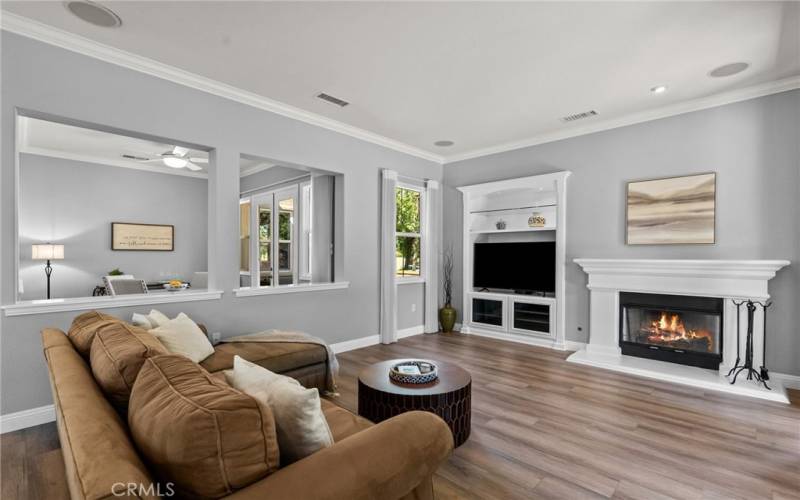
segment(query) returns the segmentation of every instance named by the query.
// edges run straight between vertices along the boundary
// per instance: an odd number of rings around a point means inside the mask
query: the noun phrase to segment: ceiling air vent
[[[598,115],[597,111],[591,110],[589,111],[583,112],[570,115],[560,118],[564,122],[571,122],[587,118]]]
[[[330,95],[325,93],[319,93],[316,97],[320,99],[341,107],[344,107],[350,104],[348,102]]]

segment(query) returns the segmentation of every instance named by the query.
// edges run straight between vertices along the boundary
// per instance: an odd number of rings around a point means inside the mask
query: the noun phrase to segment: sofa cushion
[[[269,408],[213,377],[196,363],[181,355],[162,355],[147,359],[143,364],[133,388],[129,404],[128,421],[133,440],[154,471],[166,481],[173,481],[178,492],[185,497],[216,498],[227,495],[268,475],[278,468],[279,456],[274,419]]]
[[[334,442],[338,442],[350,436],[368,428],[375,424],[325,399],[321,398],[321,405],[323,413],[333,436]]]
[[[75,317],[67,333],[69,339],[77,351],[85,358],[89,358],[92,342],[98,329],[109,324],[123,321],[118,318],[98,311],[93,310],[79,315]]]
[[[59,439],[64,464],[59,471],[66,476],[67,490],[62,497],[76,499],[113,499],[114,486],[120,483],[140,484],[144,487],[151,486],[152,479],[129,437],[127,426],[112,407],[94,380],[90,368],[61,330],[43,329],[42,342],[49,372]],[[2,498],[12,498],[18,495],[3,493]],[[62,461],[54,456],[57,462]]]
[[[150,313],[146,314],[137,313],[133,313],[131,323],[147,330],[155,329],[169,321],[169,317],[157,310],[151,309]]]
[[[323,448],[333,445],[333,437],[321,408],[319,392],[316,388],[304,388],[297,380],[272,372],[261,366],[247,361],[238,356],[234,359],[234,369],[225,373],[230,385],[253,397],[271,409],[275,419],[278,439],[281,455],[281,467],[290,464],[314,453]]]
[[[113,406],[124,415],[127,410],[128,402],[132,388],[143,363],[147,358],[168,353],[164,346],[152,335],[143,329],[123,322],[115,322],[100,327],[95,334],[90,353],[90,364],[95,379]]]
[[[183,355],[195,362],[200,362],[214,353],[214,348],[199,326],[184,313],[180,313],[177,317],[164,323],[156,328],[148,331],[159,339],[169,352]]]
[[[273,372],[280,373],[302,367],[327,362],[327,352],[325,348],[319,345],[304,343],[263,342],[223,342],[215,347],[212,355],[202,361],[201,365],[209,371],[214,372],[233,368],[233,359],[237,355],[246,360],[259,365]]]

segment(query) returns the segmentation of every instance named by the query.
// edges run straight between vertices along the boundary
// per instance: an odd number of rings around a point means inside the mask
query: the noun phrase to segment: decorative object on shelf
[[[452,245],[443,253],[442,272],[442,281],[444,297],[444,305],[439,311],[439,319],[442,332],[449,333],[453,331],[457,317],[457,313],[456,309],[452,307],[451,303],[452,297],[452,283],[454,263],[453,260],[453,251]]]
[[[716,173],[709,173],[696,175],[630,182],[627,187],[626,243],[630,245],[645,244],[715,244],[715,209]]]
[[[119,269],[120,268],[116,268],[110,271],[109,271],[107,275],[110,276],[120,276],[126,274]]]
[[[498,230],[505,230],[506,228],[506,223],[505,221],[501,219],[502,220],[498,220],[495,225]]]
[[[544,227],[546,224],[546,218],[542,214],[535,212],[528,219],[528,227]]]
[[[747,300],[748,301],[733,302],[737,309],[737,357],[735,365],[728,373],[728,378],[733,374],[733,379],[729,382],[734,385],[739,374],[744,371],[747,373],[746,379],[755,381],[762,384],[766,389],[771,390],[767,383],[769,377],[765,362],[766,346],[766,319],[767,309],[772,305],[772,301],[764,303]],[[754,317],[758,305],[763,308],[764,320],[764,337],[762,353],[762,363],[759,370],[754,369],[753,364],[753,339]],[[740,328],[739,313],[741,305],[745,305],[747,312],[747,333],[745,345],[745,353],[744,363],[740,366]]]
[[[164,289],[171,292],[181,291],[187,289],[189,285],[178,280],[172,280],[163,285]]]
[[[112,228],[111,232],[112,236],[112,250],[121,251],[174,251],[174,225],[168,225],[128,223],[112,222],[111,224]]]
[[[395,382],[407,384],[426,384],[435,381],[438,377],[437,367],[433,362],[425,360],[404,360],[392,366],[389,372],[389,377]]]
[[[45,271],[47,280],[46,293],[46,297],[49,301],[51,297],[51,277],[52,271],[51,260],[60,260],[64,259],[64,245],[56,245],[48,243],[44,244],[36,244],[32,245],[32,260],[46,260]]]

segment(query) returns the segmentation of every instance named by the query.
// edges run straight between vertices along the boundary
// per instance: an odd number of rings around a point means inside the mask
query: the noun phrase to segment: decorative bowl
[[[175,286],[169,283],[166,283],[162,286],[168,291],[174,292],[184,290],[188,288],[188,284],[187,283],[183,283],[179,286]]]
[[[390,368],[389,375],[390,379],[398,383],[413,384],[426,384],[435,381],[438,377],[438,371],[436,366],[433,362],[426,360],[418,360],[408,359],[395,364]]]

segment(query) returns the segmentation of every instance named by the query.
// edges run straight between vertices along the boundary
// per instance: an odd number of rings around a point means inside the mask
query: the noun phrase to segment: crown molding
[[[446,164],[496,154],[556,141],[650,121],[738,102],[800,88],[800,74],[783,79],[721,93],[710,96],[677,103],[658,108],[630,114],[611,119],[595,121],[587,125],[538,135],[521,140],[447,156],[442,160]]]
[[[138,55],[94,41],[89,39],[3,10],[0,14],[0,29],[110,63],[247,105],[349,136],[406,154],[441,164],[443,160],[441,156],[357,127],[314,113],[208,78]]]

